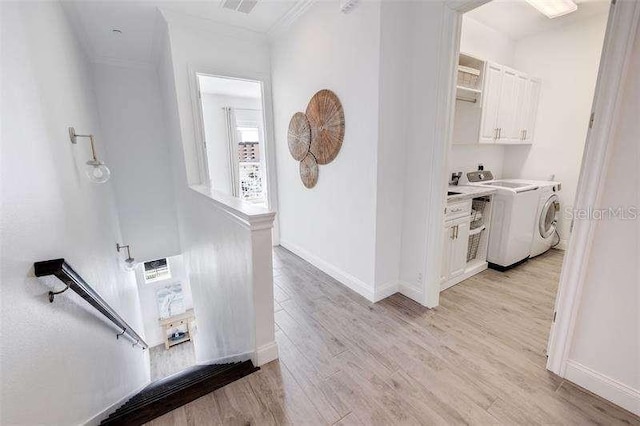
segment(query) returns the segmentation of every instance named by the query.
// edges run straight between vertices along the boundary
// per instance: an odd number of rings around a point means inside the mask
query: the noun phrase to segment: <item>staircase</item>
[[[254,367],[251,360],[239,363],[202,365],[189,368],[166,378],[153,382],[119,408],[106,419],[102,421],[101,425],[141,425],[147,422],[228,384],[258,370],[258,367]]]

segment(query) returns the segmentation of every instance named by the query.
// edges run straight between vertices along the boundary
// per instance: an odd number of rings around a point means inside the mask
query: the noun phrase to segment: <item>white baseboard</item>
[[[151,383],[151,380],[148,380],[140,387],[125,396],[102,411],[92,417],[82,424],[89,426],[99,425],[101,421],[107,418],[110,414],[114,412],[127,401]]]
[[[573,360],[567,360],[565,374],[564,378],[635,414],[640,416],[640,390],[632,388],[620,382],[591,369]]]
[[[374,291],[374,302],[377,302],[386,298],[398,292],[399,290],[399,282],[389,282],[384,284],[377,287]]]
[[[424,297],[423,290],[412,285],[407,282],[401,281],[399,283],[399,292],[405,296],[421,304]]]
[[[274,341],[260,347],[256,349],[252,357],[252,361],[255,367],[261,366],[277,359],[278,359],[278,347],[276,342]]]
[[[347,287],[364,297],[370,301],[375,302],[375,296],[373,287],[367,284],[359,279],[324,260],[312,254],[306,250],[280,238],[280,245],[303,259],[338,281]]]

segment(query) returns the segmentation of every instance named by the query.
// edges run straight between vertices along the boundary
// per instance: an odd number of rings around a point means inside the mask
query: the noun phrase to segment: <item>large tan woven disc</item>
[[[318,92],[313,96],[308,105],[306,111],[306,115],[311,128],[311,136],[310,151],[315,157],[318,164],[322,165],[327,164],[335,159],[341,147],[343,141],[345,129],[345,121],[343,108],[337,96],[332,91],[324,89]]]
[[[298,161],[302,161],[309,151],[311,136],[310,126],[305,114],[301,112],[297,112],[292,117],[289,124],[288,135],[288,144],[289,150],[294,159]]]
[[[308,153],[300,163],[299,167],[300,175],[302,181],[306,188],[312,188],[317,184],[319,170],[317,162],[315,158],[312,153]]]

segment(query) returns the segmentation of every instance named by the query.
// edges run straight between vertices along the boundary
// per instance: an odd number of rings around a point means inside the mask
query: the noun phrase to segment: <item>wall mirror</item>
[[[267,206],[267,192],[265,134],[263,106],[263,91],[262,82],[229,77],[198,74],[197,79],[201,117],[204,161],[203,168],[208,180],[207,184],[214,190],[260,205]]]

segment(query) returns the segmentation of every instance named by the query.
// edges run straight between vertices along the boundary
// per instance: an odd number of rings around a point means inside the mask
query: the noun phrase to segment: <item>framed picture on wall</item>
[[[184,297],[181,283],[177,283],[171,285],[165,286],[157,290],[157,302],[160,319],[165,319],[185,312]]]

